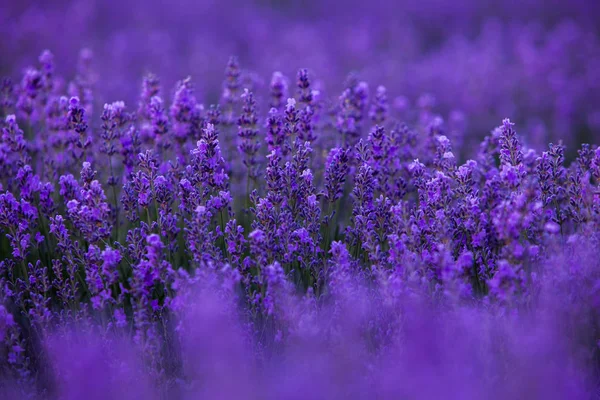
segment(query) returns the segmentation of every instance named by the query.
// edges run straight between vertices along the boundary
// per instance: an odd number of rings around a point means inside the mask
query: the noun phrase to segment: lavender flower
[[[284,75],[280,72],[274,72],[271,79],[270,85],[271,99],[270,103],[270,107],[275,109],[277,111],[281,109],[284,103],[284,99],[287,98],[288,84],[287,80]]]
[[[378,125],[382,125],[386,120],[388,113],[389,106],[386,92],[386,88],[383,86],[378,86],[369,112],[369,116],[374,123]]]
[[[196,106],[196,99],[193,90],[194,88],[190,77],[178,82],[178,87],[175,93],[173,101],[170,110],[170,116],[174,121],[174,125],[173,127],[175,139],[181,144],[185,142],[188,136],[192,134],[191,129],[191,122]]]
[[[499,137],[500,147],[501,174],[509,186],[514,188],[519,186],[523,173],[522,166],[523,158],[523,153],[515,132],[511,126],[515,125],[511,123],[509,119],[505,119],[501,128],[501,132]]]
[[[238,121],[238,136],[241,141],[238,147],[239,152],[244,156],[243,162],[247,170],[248,179],[254,181],[258,175],[258,161],[256,157],[260,146],[257,137],[258,132],[257,127],[258,121],[256,115],[256,103],[252,94],[246,88],[242,96],[243,104],[242,113]]]
[[[235,105],[239,102],[240,78],[240,69],[238,61],[236,57],[230,57],[225,72],[225,79],[223,86],[222,99],[225,105],[225,122],[229,124],[233,123],[234,119]]]
[[[274,151],[285,154],[288,151],[284,148],[285,140],[285,134],[283,128],[283,124],[282,119],[275,108],[272,108],[269,113],[266,123],[267,127],[267,134],[265,139],[267,143],[269,151]]]
[[[152,138],[164,149],[170,147],[166,135],[169,129],[169,122],[164,108],[163,101],[159,96],[155,96],[150,99],[150,103],[148,111],[152,128]]]
[[[328,201],[333,203],[343,195],[343,188],[349,169],[349,151],[338,148],[333,148],[328,154],[325,172],[325,190],[324,195],[328,200]]]
[[[143,79],[142,85],[142,89],[140,95],[140,99],[138,107],[138,117],[145,119],[150,119],[150,102],[152,98],[159,95],[160,89],[160,82],[157,76],[153,74],[147,74]]]
[[[308,69],[300,69],[297,74],[298,99],[299,103],[303,105],[304,108],[312,106],[313,99],[313,95],[310,86],[310,82],[308,76]]]

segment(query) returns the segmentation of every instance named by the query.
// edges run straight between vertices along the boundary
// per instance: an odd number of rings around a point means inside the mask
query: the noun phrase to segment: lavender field
[[[5,0],[0,11],[0,400],[193,399],[592,399],[600,397],[600,55],[600,3],[586,0],[533,0],[492,2],[473,0],[334,1],[238,0],[75,0],[29,1]]]

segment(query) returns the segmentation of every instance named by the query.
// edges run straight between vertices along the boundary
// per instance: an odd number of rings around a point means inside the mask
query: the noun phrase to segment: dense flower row
[[[498,1],[483,6],[479,0],[374,0],[365,5],[359,0],[346,0],[342,7],[337,0],[321,0],[302,2],[261,0],[177,1],[177,6],[170,7],[163,1],[125,0],[48,0],[43,2],[6,1],[0,12],[0,52],[5,63],[0,63],[0,75],[17,75],[42,48],[50,48],[61,61],[60,69],[70,76],[77,66],[77,53],[83,46],[94,49],[96,74],[91,77],[101,103],[121,99],[132,105],[137,95],[139,77],[148,70],[153,71],[170,87],[179,79],[190,74],[203,98],[215,102],[220,90],[222,68],[230,54],[239,54],[242,64],[257,74],[242,74],[241,79],[266,91],[271,71],[278,70],[292,77],[299,67],[310,66],[315,75],[312,86],[333,97],[338,94],[343,75],[352,70],[360,71],[361,77],[374,85],[385,84],[391,94],[390,106],[408,114],[423,93],[431,93],[429,99],[447,118],[449,124],[465,125],[469,147],[481,140],[481,135],[509,115],[530,138],[531,145],[540,150],[548,143],[562,139],[572,150],[589,135],[600,137],[600,44],[598,36],[599,2],[591,0],[546,0]],[[461,150],[462,142],[453,141],[456,148]]]
[[[321,381],[324,398],[362,395],[378,388],[384,396],[412,395],[433,396],[412,377],[410,383],[394,384],[392,375],[414,365],[422,376],[436,377],[419,358],[437,353],[446,367],[455,356],[462,369],[454,385],[447,369],[439,385],[456,391],[458,398],[482,396],[480,390],[498,390],[500,398],[516,393],[553,396],[585,396],[593,381],[598,354],[598,263],[584,249],[597,246],[600,223],[600,147],[582,144],[573,162],[565,164],[565,145],[551,143],[545,151],[534,151],[508,118],[490,132],[475,151],[454,152],[453,145],[464,133],[438,116],[425,96],[407,124],[399,121],[383,85],[374,89],[352,74],[338,99],[327,99],[312,87],[313,75],[302,68],[293,79],[276,71],[265,94],[244,83],[235,57],[228,61],[220,104],[203,105],[190,78],[180,81],[168,96],[155,75],[145,76],[137,105],[113,102],[97,109],[90,83],[93,79],[90,55],[83,51],[76,76],[66,86],[54,74],[54,57],[46,50],[17,85],[4,84],[1,99],[0,194],[0,257],[0,365],[4,389],[77,398],[77,372],[60,349],[60,340],[82,340],[82,351],[67,355],[99,368],[122,368],[125,359],[141,359],[142,364],[127,364],[129,375],[157,396],[195,395],[236,396],[226,382],[230,362],[244,387],[253,376],[243,368],[271,369],[284,354],[301,364],[313,362],[290,349],[310,348],[316,358],[336,355],[336,345],[348,357],[359,352],[344,380],[372,369],[379,371],[353,384]],[[539,366],[541,379],[558,379],[556,391],[503,382],[516,377],[502,365],[536,356],[511,353],[523,351],[500,328],[504,322],[513,328],[529,312],[540,318],[540,352],[550,351],[551,366]],[[274,398],[293,396],[292,386],[311,380],[294,376],[319,372],[309,367],[289,371],[294,384],[269,387]],[[105,396],[127,396],[124,382],[106,372],[97,384]],[[448,350],[416,351],[421,335],[428,337],[425,346],[446,346],[455,341],[463,353],[461,357]],[[113,357],[103,354],[107,342],[115,347],[131,339],[134,346]],[[570,371],[559,379],[553,363],[568,361]],[[339,362],[321,359],[332,380]],[[557,321],[565,322],[570,330],[566,338],[558,339]],[[485,357],[469,348],[467,338],[483,348]],[[548,296],[554,291],[562,296],[557,303]],[[448,313],[437,322],[435,310]],[[486,343],[498,335],[497,348]],[[481,384],[468,386],[469,379],[483,380]]]

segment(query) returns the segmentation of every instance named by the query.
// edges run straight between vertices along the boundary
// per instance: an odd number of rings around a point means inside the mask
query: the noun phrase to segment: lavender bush
[[[119,36],[102,5],[91,2],[55,2],[41,8],[12,4],[0,9],[0,21],[11,21],[0,48],[8,56],[0,91],[0,394],[3,398],[92,399],[267,399],[592,398],[600,388],[600,261],[595,253],[600,241],[600,147],[583,142],[598,142],[600,131],[600,42],[591,18],[598,8],[581,1],[567,8],[571,21],[561,20],[561,4],[531,25],[525,21],[543,3],[529,0],[529,8],[498,7],[496,21],[490,21],[474,2],[440,6],[438,18],[462,15],[446,27],[427,27],[420,22],[427,12],[411,1],[402,2],[405,17],[414,22],[400,29],[388,13],[397,7],[375,2],[368,18],[323,46],[310,40],[334,26],[347,27],[344,12],[323,23],[330,1],[302,11],[285,4],[242,6],[230,15],[210,3],[165,10],[164,18],[203,38],[204,50],[172,48],[176,36],[151,36],[152,49],[140,45],[146,26]],[[83,38],[58,40],[49,24],[39,23],[48,47],[35,61],[26,28],[36,16],[59,21],[58,10],[73,10],[71,30]],[[189,25],[197,14],[245,22],[213,42],[204,36],[225,27]],[[139,19],[151,23],[162,10],[154,4]],[[263,37],[284,25],[289,39]],[[107,47],[122,55],[118,64],[102,56]],[[238,42],[247,32],[254,41],[242,52]],[[295,44],[309,46],[290,59],[286,55]],[[515,12],[523,20],[511,26],[504,17]],[[88,31],[88,19],[110,31]],[[376,44],[402,32],[398,43]],[[167,66],[156,60],[159,55],[173,57]],[[386,27],[368,34],[374,20]],[[475,23],[482,27],[475,36],[467,28]],[[434,39],[439,33],[454,37],[441,41]],[[155,66],[159,74],[140,70]],[[30,64],[18,75],[24,59]],[[239,58],[224,55],[238,50]]]

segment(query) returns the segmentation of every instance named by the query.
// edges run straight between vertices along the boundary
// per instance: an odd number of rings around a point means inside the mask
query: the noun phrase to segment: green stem
[[[247,212],[249,208],[250,198],[250,174],[248,170],[248,172],[246,182],[246,192],[245,207],[245,211]]]
[[[111,181],[112,185],[113,198],[115,210],[115,229],[116,241],[119,241],[119,211],[117,195],[116,190],[116,186],[113,181],[112,183]],[[112,161],[112,157],[109,157],[109,163],[110,167],[111,179],[115,179],[113,169]]]
[[[228,259],[230,263],[231,262],[230,257],[227,251],[226,241],[225,236],[225,227],[223,213],[223,209],[221,209],[219,213],[221,230],[222,235],[223,253]]]

